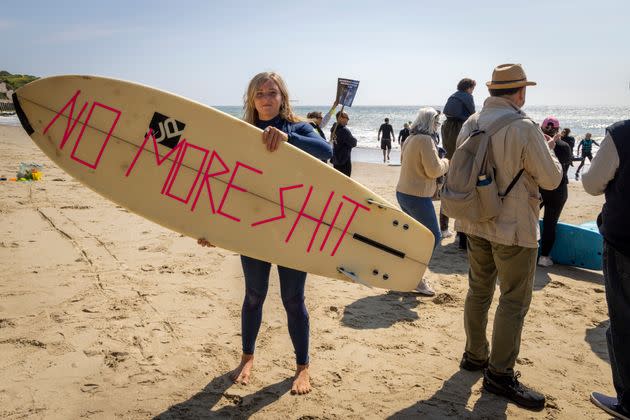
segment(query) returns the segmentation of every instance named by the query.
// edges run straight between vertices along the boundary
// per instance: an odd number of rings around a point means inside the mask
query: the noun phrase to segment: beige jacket
[[[401,156],[401,168],[400,175],[396,190],[402,193],[422,197],[432,197],[436,191],[436,179],[445,174],[448,170],[449,164],[447,159],[440,159],[438,153],[436,145],[432,138],[428,135],[422,134],[415,134],[408,137],[402,145]]]
[[[549,149],[541,129],[529,119],[514,121],[491,137],[491,146],[496,169],[496,180],[499,191],[503,194],[520,169],[524,168],[524,172],[508,195],[504,198],[500,214],[492,222],[474,223],[462,220],[456,221],[456,230],[504,245],[514,245],[529,248],[538,248],[540,200],[539,187],[548,190],[554,190],[559,184],[562,177],[561,166],[554,153]],[[518,111],[516,105],[506,99],[497,97],[489,97],[480,112],[472,115],[464,124],[457,140],[458,146],[466,139],[474,128],[476,119],[481,130],[493,121],[507,113]]]

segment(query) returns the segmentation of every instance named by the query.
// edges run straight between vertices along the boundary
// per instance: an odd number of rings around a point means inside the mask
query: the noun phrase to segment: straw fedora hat
[[[521,65],[522,64],[503,64],[496,67],[493,72],[492,81],[486,83],[486,86],[491,89],[508,89],[536,85],[536,82],[528,81],[525,73]]]

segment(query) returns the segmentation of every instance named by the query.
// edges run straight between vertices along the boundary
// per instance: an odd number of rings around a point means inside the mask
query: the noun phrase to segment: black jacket
[[[333,139],[333,154],[332,161],[333,165],[345,165],[351,158],[351,151],[357,144],[357,140],[353,136],[348,128],[334,123],[331,129],[331,139]]]

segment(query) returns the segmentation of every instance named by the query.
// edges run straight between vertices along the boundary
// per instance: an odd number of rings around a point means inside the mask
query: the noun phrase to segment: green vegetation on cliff
[[[12,74],[4,70],[0,70],[0,82],[6,82],[8,86],[13,90],[15,90],[24,85],[39,78],[34,76],[28,75]]]

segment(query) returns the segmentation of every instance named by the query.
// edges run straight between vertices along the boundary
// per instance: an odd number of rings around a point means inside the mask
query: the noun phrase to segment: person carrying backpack
[[[538,220],[540,199],[539,188],[552,190],[558,186],[562,177],[562,169],[552,150],[553,140],[547,142],[539,126],[527,117],[520,109],[525,104],[526,87],[537,84],[528,80],[521,64],[503,64],[494,69],[491,81],[486,83],[490,94],[479,113],[474,114],[464,123],[457,140],[458,148],[454,154],[449,173],[455,177],[458,155],[475,130],[488,129],[489,135],[487,156],[492,167],[486,175],[472,174],[479,185],[494,182],[500,197],[496,215],[487,220],[468,220],[461,216],[456,222],[456,229],[468,235],[469,288],[465,303],[464,314],[466,344],[460,368],[473,371],[484,370],[483,387],[489,392],[504,396],[523,407],[540,410],[544,408],[545,396],[519,383],[520,373],[513,371],[519,352],[523,323],[531,302],[537,257]],[[495,317],[491,344],[487,341],[486,332],[488,312],[498,279],[501,294]],[[449,175],[447,187],[453,176]]]

